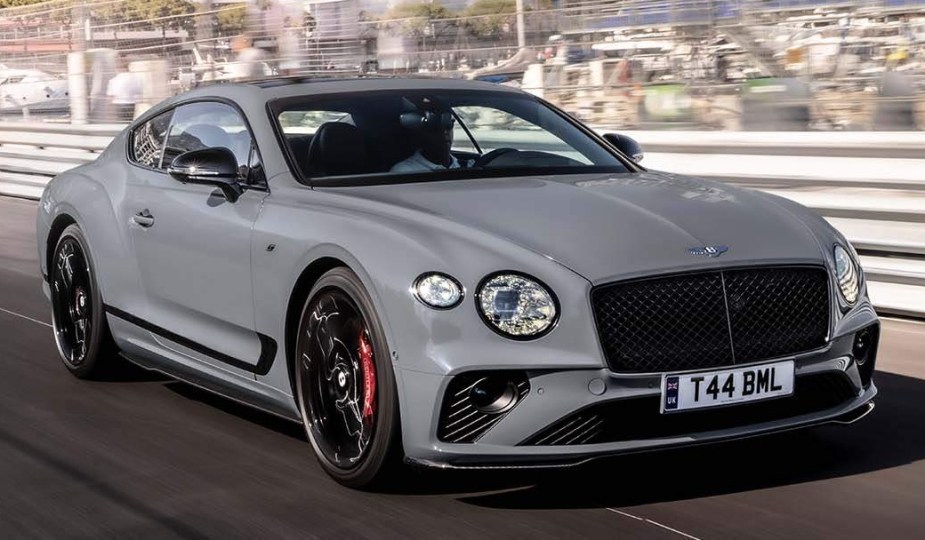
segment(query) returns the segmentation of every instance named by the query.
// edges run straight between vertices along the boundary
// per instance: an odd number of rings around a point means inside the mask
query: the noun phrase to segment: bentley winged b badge
[[[692,247],[688,249],[689,253],[693,256],[704,256],[713,258],[718,257],[729,250],[728,246],[722,245],[713,245],[715,246]]]

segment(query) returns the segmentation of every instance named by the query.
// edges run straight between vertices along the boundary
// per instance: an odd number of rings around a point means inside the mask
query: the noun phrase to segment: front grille
[[[692,370],[758,361],[820,348],[826,344],[829,321],[829,290],[827,273],[823,268],[801,267],[768,267],[718,271],[616,283],[597,287],[592,292],[592,305],[603,350],[612,370],[623,373],[642,373]]]
[[[823,411],[846,404],[857,396],[858,390],[842,371],[796,377],[794,393],[789,397],[731,406],[660,415],[660,396],[619,400],[598,404],[568,415],[521,443],[522,446],[558,446],[615,442],[682,436],[765,423]]]

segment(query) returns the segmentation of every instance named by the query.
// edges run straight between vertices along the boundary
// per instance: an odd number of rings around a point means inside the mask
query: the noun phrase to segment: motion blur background
[[[919,131],[925,124],[925,0],[431,0],[251,0],[246,3],[224,0],[0,0],[0,55],[0,194],[37,199],[51,176],[94,159],[129,120],[166,97],[197,86],[284,75],[341,76],[406,75],[477,79],[519,87],[553,102],[599,131],[618,131],[640,140],[646,152],[644,165],[657,170],[693,175],[772,192],[811,207],[841,230],[860,253],[876,308],[884,314],[925,319],[925,132]],[[480,130],[530,129],[495,118],[478,118]]]
[[[925,0],[251,0],[244,2],[229,0],[0,0],[0,111],[15,115],[97,122],[125,120],[167,96],[210,82],[289,74],[425,74],[442,77],[474,78],[522,87],[595,124],[642,129],[809,130],[914,130],[925,124],[922,86],[925,79]],[[122,71],[132,74],[111,82]]]

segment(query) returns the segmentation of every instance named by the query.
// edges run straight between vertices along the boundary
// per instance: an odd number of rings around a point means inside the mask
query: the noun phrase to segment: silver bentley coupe
[[[166,100],[133,122],[95,161],[57,176],[44,191],[36,224],[45,293],[51,301],[55,339],[65,366],[77,377],[99,377],[123,359],[302,424],[323,470],[345,486],[366,487],[408,464],[447,468],[566,466],[603,456],[717,441],[829,423],[852,423],[870,412],[877,389],[872,382],[880,329],[854,249],[827,221],[789,200],[716,182],[645,170],[639,145],[623,134],[600,135],[538,97],[507,87],[454,80],[384,78],[330,79],[293,78],[209,86]]]

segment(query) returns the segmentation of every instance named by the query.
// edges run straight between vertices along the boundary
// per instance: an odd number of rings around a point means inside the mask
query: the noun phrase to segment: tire
[[[400,423],[396,385],[388,347],[382,327],[369,296],[358,277],[349,269],[341,267],[331,270],[322,276],[311,290],[304,304],[299,323],[293,366],[296,398],[307,436],[323,469],[338,482],[351,488],[369,488],[382,483],[400,464]]]
[[[78,225],[70,225],[61,233],[49,264],[53,328],[59,353],[64,364],[72,374],[81,379],[103,378],[110,374],[114,366],[117,349],[112,341],[105,315],[103,304],[87,242]]]

